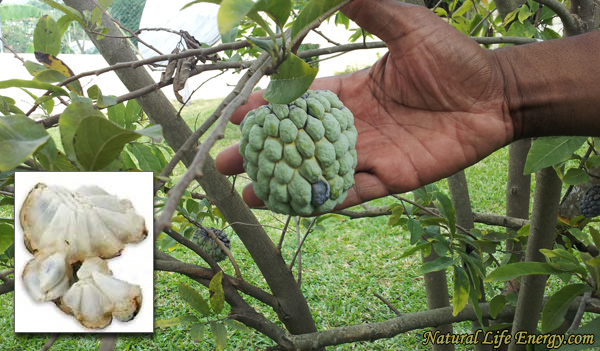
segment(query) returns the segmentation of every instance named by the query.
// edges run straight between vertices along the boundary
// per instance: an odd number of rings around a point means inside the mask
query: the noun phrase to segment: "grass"
[[[420,261],[415,257],[400,259],[402,252],[410,246],[409,235],[400,228],[387,226],[387,217],[350,220],[329,219],[323,222],[324,230],[313,232],[304,244],[302,254],[302,290],[306,297],[319,330],[361,323],[370,323],[383,321],[395,316],[373,293],[383,296],[403,313],[408,313],[427,310],[422,277],[416,273]],[[471,199],[475,211],[504,214],[507,164],[507,151],[505,147],[465,172],[470,183]],[[158,329],[151,335],[127,335],[118,339],[117,350],[215,350],[215,345],[210,337],[199,343],[192,341],[187,328],[173,327],[162,330]],[[171,273],[156,272],[154,297],[155,319],[166,319],[189,313],[191,309],[177,296],[177,287],[180,281],[190,285],[207,297],[209,291],[186,277]],[[13,294],[0,295],[0,350],[40,350],[49,335],[13,335]],[[327,350],[394,350],[405,349],[426,350],[430,348],[421,345],[424,330],[415,330],[390,339],[335,346]],[[266,284],[248,253],[233,232],[229,231],[232,242],[232,252],[242,270],[244,279],[266,289]],[[249,334],[230,330],[227,350],[261,350],[274,344],[269,339],[254,331]],[[57,341],[51,350],[89,350],[97,348],[99,338],[95,335],[65,335]],[[199,126],[218,104],[219,100],[195,101],[182,115],[190,126]],[[272,239],[277,243],[286,217],[266,211],[255,210],[256,214]],[[219,141],[210,153],[214,156],[224,148],[237,142],[240,136],[238,126],[229,125],[225,138]],[[286,236],[282,250],[283,256],[288,263],[296,249],[296,236],[292,232]],[[186,248],[179,246],[172,254],[178,258],[191,263],[200,262],[198,258]],[[251,304],[273,321],[278,321],[272,309],[251,299]],[[393,199],[385,198],[372,201],[371,206],[391,205]],[[466,333],[470,326],[467,322],[455,325],[455,333]],[[249,181],[239,176],[235,186],[239,190]],[[233,274],[232,266],[226,262],[223,267],[226,273]],[[447,192],[447,183],[443,180],[437,185]],[[174,176],[180,177],[185,170],[177,169]]]

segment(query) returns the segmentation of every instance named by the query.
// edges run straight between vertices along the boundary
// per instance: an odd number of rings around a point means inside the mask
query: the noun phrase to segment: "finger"
[[[263,200],[259,199],[254,192],[253,187],[251,182],[250,184],[246,185],[243,190],[242,193],[242,197],[244,201],[250,208],[254,208],[264,206],[264,204]]]
[[[267,101],[263,99],[264,90],[260,90],[252,93],[245,104],[239,107],[232,115],[231,122],[235,124],[239,125],[244,118],[248,112],[263,105],[267,104]]]
[[[422,19],[426,12],[432,12],[425,7],[408,4],[395,0],[356,0],[342,8],[342,12],[351,19],[355,21],[359,26],[370,33],[375,35],[385,42],[389,43],[401,35],[423,26]]]
[[[226,148],[218,154],[215,160],[216,167],[218,171],[222,174],[227,175],[234,175],[244,173],[245,171],[243,168],[243,159],[239,151],[239,144],[235,144]]]
[[[348,190],[346,199],[333,210],[338,210],[357,205],[367,201],[386,196],[390,194],[388,189],[377,176],[366,172],[360,172],[355,174],[355,184]]]

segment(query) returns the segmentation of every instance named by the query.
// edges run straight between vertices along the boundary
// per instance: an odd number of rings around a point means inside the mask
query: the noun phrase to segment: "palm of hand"
[[[354,186],[348,190],[348,197],[339,208],[347,207],[394,193],[405,192],[448,176],[478,161],[512,140],[513,126],[504,99],[504,88],[501,73],[495,64],[493,52],[487,52],[425,8],[405,5],[392,0],[394,6],[384,19],[348,14],[363,27],[376,34],[388,44],[389,52],[370,69],[343,76],[320,79],[313,84],[312,89],[328,89],[336,93],[355,116],[355,125],[359,133],[356,147],[358,158]],[[243,172],[242,161],[236,145],[219,154],[216,161],[217,167],[223,174],[235,174]],[[260,93],[254,93],[246,105],[236,111],[231,120],[238,124],[247,111],[265,103]],[[258,206],[262,204],[249,185],[243,192],[244,199],[250,206]],[[354,1],[352,9],[360,13],[361,1]],[[363,1],[368,7],[382,3]]]
[[[409,31],[410,35],[399,37],[388,42],[389,52],[370,69],[340,78],[337,82],[339,96],[353,112],[359,135],[357,146],[358,159],[355,188],[350,189],[344,207],[356,204],[393,193],[405,192],[448,176],[478,161],[509,142],[512,137],[512,122],[504,108],[503,89],[500,73],[494,70],[493,56],[479,47],[475,42],[442,23],[438,25],[439,18],[433,14],[432,22]],[[318,86],[330,86],[331,83],[319,82]]]

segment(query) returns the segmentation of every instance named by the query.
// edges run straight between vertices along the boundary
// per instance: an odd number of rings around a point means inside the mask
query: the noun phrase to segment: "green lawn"
[[[387,217],[344,220],[329,219],[323,222],[325,230],[312,233],[304,244],[302,259],[302,288],[320,330],[354,324],[384,321],[394,315],[373,293],[378,293],[392,303],[403,313],[408,313],[426,310],[423,281],[415,272],[420,263],[413,258],[399,259],[403,251],[409,247],[409,235],[397,227],[387,227]],[[471,198],[474,211],[504,214],[507,152],[506,147],[466,171],[471,187]],[[191,340],[188,331],[180,326],[157,331],[152,335],[129,335],[119,338],[117,350],[215,350],[214,342],[208,337],[199,344]],[[198,289],[206,297],[209,291],[189,279],[173,273],[155,272],[156,283],[154,302],[156,319],[166,319],[187,313],[190,309],[177,297],[177,285],[182,281]],[[13,335],[13,293],[0,296],[0,350],[40,350],[47,339],[47,335]],[[344,345],[328,348],[332,350],[427,350],[421,344],[423,331],[412,331],[387,340]],[[242,270],[244,279],[262,287],[267,286],[238,238],[229,230],[228,234],[232,241],[232,252]],[[274,345],[269,339],[257,333],[245,333],[229,330],[228,350],[261,350]],[[51,350],[90,350],[98,346],[98,337],[67,335],[57,341]],[[195,102],[182,113],[190,126],[199,126],[218,104],[218,100]],[[274,241],[278,243],[285,217],[257,209],[257,215]],[[230,125],[226,132],[226,137],[218,142],[212,152],[213,156],[227,146],[236,143],[240,136],[237,126]],[[288,234],[283,246],[283,256],[288,263],[294,253],[296,245],[296,235]],[[192,263],[200,261],[188,249],[180,246],[173,252],[174,256]],[[275,321],[275,314],[268,308],[252,299],[251,304]],[[394,199],[386,198],[372,201],[371,206],[380,206],[394,203]],[[455,326],[455,332],[467,332],[470,324],[464,323]],[[249,180],[239,176],[235,185],[238,190]],[[234,274],[230,263],[225,263],[224,268],[227,274]],[[447,189],[446,181],[442,181],[438,184],[441,189]],[[176,169],[175,176],[180,177],[184,170]]]

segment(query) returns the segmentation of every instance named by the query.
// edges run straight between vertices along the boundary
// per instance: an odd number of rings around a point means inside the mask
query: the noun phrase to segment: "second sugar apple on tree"
[[[244,169],[252,180],[255,194],[266,203],[267,208],[278,213],[294,215],[309,215],[315,212],[326,212],[343,202],[347,195],[347,191],[354,183],[354,172],[357,162],[356,144],[358,135],[354,123],[354,117],[333,92],[326,90],[309,91],[288,105],[269,104],[250,111],[246,116],[240,126],[243,135],[238,149],[244,160]]]

